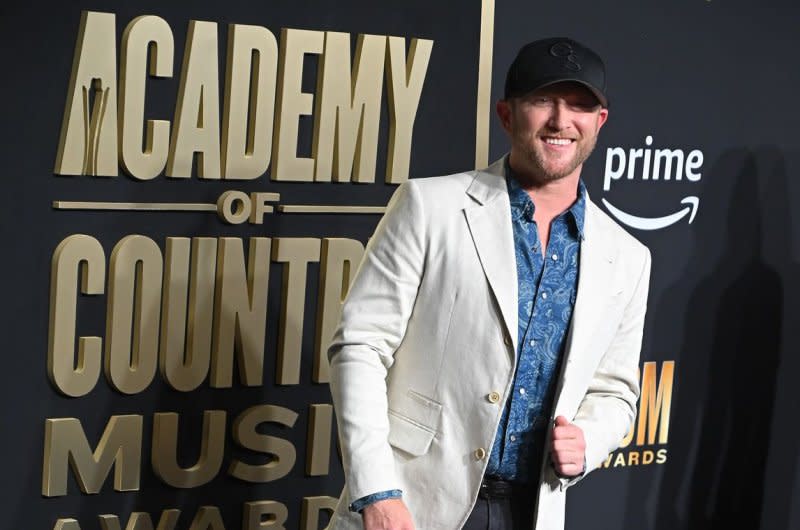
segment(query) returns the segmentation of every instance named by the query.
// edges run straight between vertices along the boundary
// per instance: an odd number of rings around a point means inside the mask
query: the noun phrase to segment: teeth
[[[545,138],[545,142],[552,145],[567,145],[569,144],[573,141],[569,139],[546,138]]]

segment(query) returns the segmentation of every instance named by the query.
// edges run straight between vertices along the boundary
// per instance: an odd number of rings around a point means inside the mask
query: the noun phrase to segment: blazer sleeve
[[[328,351],[330,363],[330,385],[335,408],[348,496],[353,500],[381,491],[402,489],[396,476],[393,454],[388,442],[389,428],[386,377],[394,361],[394,354],[403,339],[408,321],[412,312],[423,273],[426,250],[423,206],[417,183],[410,179],[398,188],[389,203],[387,211],[366,247],[365,254],[343,305],[341,320]]]
[[[642,246],[644,255],[633,293],[624,311],[623,318],[609,347],[602,358],[574,418],[573,422],[583,429],[586,442],[586,471],[599,467],[611,451],[615,450],[628,431],[635,417],[637,400],[639,395],[638,370],[647,302],[651,264],[650,251]],[[578,480],[562,481],[562,486],[570,485]]]

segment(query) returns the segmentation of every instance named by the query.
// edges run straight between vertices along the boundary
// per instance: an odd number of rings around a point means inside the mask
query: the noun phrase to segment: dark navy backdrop
[[[187,528],[197,506],[219,505],[228,528],[240,528],[242,502],[274,499],[289,506],[288,529],[299,526],[300,500],[307,495],[337,495],[343,478],[334,449],[329,477],[304,476],[308,404],[330,402],[327,386],[310,382],[318,265],[309,265],[301,385],[280,388],[273,383],[282,266],[272,263],[264,386],[212,390],[205,384],[187,395],[171,390],[158,376],[144,393],[125,397],[111,390],[103,378],[88,397],[70,399],[56,392],[46,375],[50,263],[54,249],[68,234],[85,233],[100,239],[108,255],[118,239],[133,233],[149,236],[163,248],[166,236],[234,236],[348,237],[366,241],[378,218],[370,215],[274,215],[262,225],[225,225],[211,214],[67,212],[52,209],[52,200],[213,202],[224,190],[275,191],[295,203],[384,205],[394,187],[382,183],[388,120],[384,103],[376,185],[272,183],[267,178],[235,183],[156,179],[150,182],[52,175],[81,9],[114,12],[119,32],[136,16],[153,13],[167,20],[175,37],[175,77],[149,82],[147,116],[172,120],[185,35],[189,19],[218,22],[222,73],[228,23],[263,25],[277,35],[281,27],[363,33],[434,39],[434,45],[414,130],[411,164],[412,178],[471,168],[474,158],[480,2],[288,2],[142,2],[20,2],[4,6],[0,32],[7,64],[0,90],[4,103],[0,167],[4,173],[2,274],[6,302],[0,308],[6,339],[0,381],[3,424],[0,451],[4,458],[2,528],[51,529],[58,517],[77,517],[84,529],[98,529],[97,514],[118,513],[124,523],[132,511],[184,510],[177,528]],[[587,43],[607,59],[612,114],[584,174],[591,196],[639,218],[657,218],[681,211],[684,197],[698,197],[696,216],[655,231],[628,229],[651,248],[654,261],[643,361],[676,362],[669,435],[666,463],[611,467],[597,472],[569,493],[567,528],[672,530],[718,528],[800,529],[800,430],[795,419],[800,402],[795,376],[800,370],[798,351],[800,220],[793,209],[800,204],[800,142],[797,135],[798,37],[799,8],[790,2],[763,7],[747,2],[680,0],[661,8],[628,1],[609,4],[580,0],[568,4],[510,1],[496,3],[494,41],[493,98],[500,97],[505,70],[519,45],[539,37],[567,35]],[[148,451],[153,411],[181,412],[182,463],[189,466],[197,455],[202,410],[228,410],[229,422],[243,409],[261,403],[283,405],[301,414],[293,430],[269,429],[297,446],[298,462],[285,479],[257,486],[222,475],[204,487],[181,491],[163,485],[151,472]],[[108,479],[100,495],[82,495],[71,478],[68,496],[50,499],[40,496],[45,418],[78,417],[95,445],[111,414],[143,414],[146,424],[141,491],[118,493]],[[608,154],[614,148],[702,151],[701,179],[643,180],[641,168],[603,188]],[[80,300],[82,334],[104,335],[106,298],[101,295]],[[489,158],[497,158],[507,149],[503,133],[493,121]],[[300,154],[309,153],[311,120],[302,121]],[[313,91],[316,61],[309,59],[305,87]],[[231,455],[247,455],[229,444],[224,471]]]
[[[675,360],[675,376],[666,464],[599,471],[568,496],[568,528],[644,528],[656,530],[725,528],[800,529],[800,430],[794,420],[800,399],[795,377],[800,369],[796,323],[800,317],[798,273],[800,254],[800,220],[795,211],[800,202],[800,143],[797,132],[800,113],[795,102],[800,76],[797,32],[800,10],[794,3],[780,2],[764,6],[738,1],[681,0],[663,5],[627,1],[613,4],[584,1],[561,4],[541,2],[497,2],[493,82],[494,97],[501,95],[504,72],[520,43],[539,37],[569,35],[595,48],[608,62],[610,117],[583,175],[592,198],[641,217],[661,217],[681,210],[680,200],[688,195],[700,198],[696,217],[656,231],[629,230],[652,249],[653,258],[651,290],[643,353],[643,360]],[[651,149],[701,150],[704,155],[700,181],[643,181],[639,169],[632,180],[621,178],[603,190],[607,150],[646,148],[645,137],[652,136]],[[492,136],[491,154],[498,157],[505,149],[503,132],[495,125]]]

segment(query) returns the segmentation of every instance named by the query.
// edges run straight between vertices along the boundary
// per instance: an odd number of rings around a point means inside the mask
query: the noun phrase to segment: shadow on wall
[[[787,362],[792,348],[784,327],[790,325],[797,308],[787,308],[784,294],[797,275],[799,265],[791,263],[787,178],[784,157],[775,147],[755,151],[737,150],[726,153],[715,164],[704,192],[706,198],[727,204],[727,221],[698,222],[697,243],[686,270],[689,276],[696,270],[709,270],[688,296],[673,286],[659,303],[660,312],[685,307],[684,336],[676,380],[678,384],[671,417],[669,452],[655,508],[656,530],[706,530],[736,528],[761,529],[763,509],[769,497],[770,514],[764,528],[788,528],[800,433],[795,422],[779,421],[773,430],[780,365]],[[772,437],[779,437],[787,466],[777,466],[767,475],[769,450],[776,445]],[[658,315],[657,322],[670,321],[677,313]],[[667,326],[660,333],[675,332]]]

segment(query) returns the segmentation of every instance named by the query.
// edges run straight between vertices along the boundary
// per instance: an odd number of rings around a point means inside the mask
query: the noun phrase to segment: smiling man
[[[604,63],[597,54],[570,38],[534,41],[520,50],[507,75],[504,98],[497,103],[497,114],[510,139],[511,153],[485,170],[408,181],[398,189],[372,239],[343,307],[342,320],[330,347],[331,387],[337,414],[346,483],[330,529],[405,530],[416,529],[563,530],[566,490],[602,462],[618,446],[634,418],[638,387],[638,366],[650,271],[650,253],[590,201],[580,173],[608,116]]]

